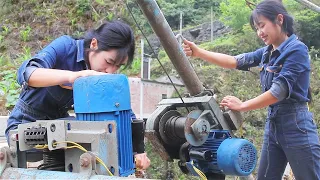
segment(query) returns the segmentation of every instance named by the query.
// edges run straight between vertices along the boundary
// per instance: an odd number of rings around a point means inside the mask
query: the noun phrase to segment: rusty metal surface
[[[145,136],[149,141],[155,150],[158,152],[162,159],[168,161],[172,161],[172,160],[168,154],[160,141],[155,133],[156,132],[152,130],[148,130],[145,132]]]
[[[173,64],[183,81],[187,89],[191,95],[196,95],[201,93],[204,89],[202,84],[187,58],[181,46],[178,42],[168,23],[164,17],[160,9],[155,0],[137,0],[137,2],[147,18],[154,31],[159,38],[161,43]]]

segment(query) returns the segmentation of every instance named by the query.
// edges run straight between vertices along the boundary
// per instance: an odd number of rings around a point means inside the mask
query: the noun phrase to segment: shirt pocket
[[[279,74],[282,68],[282,65],[271,65],[269,66],[265,66],[265,75],[264,79],[265,83],[265,91],[269,90],[271,87],[274,79],[279,76]]]
[[[266,68],[266,72],[267,70],[268,72],[273,74],[273,78],[277,78],[275,77],[279,76],[279,74],[282,68],[282,65],[271,65],[273,66],[269,66]]]

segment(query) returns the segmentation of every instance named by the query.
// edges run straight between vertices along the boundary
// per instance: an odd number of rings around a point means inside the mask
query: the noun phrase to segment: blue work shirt
[[[310,100],[308,96],[308,91],[310,84],[310,61],[308,53],[308,49],[305,44],[298,40],[296,35],[293,34],[277,48],[272,51],[272,45],[261,48],[253,52],[243,54],[236,56],[237,62],[237,69],[248,71],[252,67],[259,66],[260,70],[260,76],[262,91],[263,92],[269,91],[273,84],[278,84],[287,91],[287,96],[271,106],[279,104],[296,103],[296,102],[301,103],[307,102]],[[282,88],[278,88],[279,90]]]
[[[56,86],[36,88],[28,86],[29,77],[36,68],[41,68],[56,69],[74,71],[79,71],[87,69],[87,67],[84,58],[84,40],[76,40],[68,36],[61,36],[53,41],[33,57],[22,64],[18,70],[17,75],[17,81],[22,87],[22,91],[16,105],[10,115],[6,131],[6,135],[9,130],[17,128],[18,124],[40,120],[37,118],[46,119],[56,119],[68,116],[67,112],[73,104],[73,91],[69,89],[65,89],[58,85]]]
[[[68,36],[61,36],[53,41],[37,54],[33,57],[22,64],[18,70],[17,79],[18,83],[22,86],[22,91],[18,100],[8,119],[6,134],[7,138],[10,130],[17,128],[19,124],[24,123],[33,122],[37,120],[46,120],[61,119],[69,116],[67,112],[70,110],[74,102],[73,99],[73,90],[63,88],[59,85],[55,86],[36,88],[28,86],[28,81],[31,75],[36,68],[43,68],[76,71],[86,70],[88,67],[84,59],[85,54],[84,45],[84,39],[76,40]],[[132,120],[137,119],[135,115],[131,110],[131,116]],[[65,84],[62,86],[71,86],[71,84]]]

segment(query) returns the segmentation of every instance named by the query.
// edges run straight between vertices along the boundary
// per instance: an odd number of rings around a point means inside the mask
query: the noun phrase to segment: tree
[[[250,8],[246,5],[246,1],[242,0],[226,0],[220,4],[220,9],[222,13],[220,20],[231,27],[235,30],[238,31],[238,30],[242,30],[243,25],[247,23],[251,12]]]
[[[313,46],[317,49],[318,48],[320,48],[320,43],[319,39],[320,35],[320,13],[316,13],[308,9],[307,10],[303,10],[298,13],[295,17],[296,24],[295,25],[297,33],[301,38],[305,44],[309,47]]]

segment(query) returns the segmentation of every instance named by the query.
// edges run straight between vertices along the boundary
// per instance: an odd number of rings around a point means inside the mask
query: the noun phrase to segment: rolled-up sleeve
[[[48,69],[54,68],[54,67],[56,63],[57,59],[63,59],[66,54],[67,56],[67,46],[69,39],[67,36],[63,36],[59,38],[58,38],[48,45],[42,50],[40,52],[30,59],[23,62],[21,66],[19,68],[17,74],[17,81],[19,85],[23,86],[28,85],[28,82],[31,75],[37,68],[50,68]]]
[[[273,79],[273,83],[275,83],[284,84],[287,89],[287,99],[290,98],[294,86],[297,82],[298,78],[301,74],[307,70],[310,70],[310,60],[309,60],[307,47],[303,44],[297,44],[290,48],[292,49],[288,55],[282,68],[277,77]]]
[[[245,53],[235,56],[233,57],[235,58],[237,62],[237,66],[236,68],[240,70],[249,71],[250,68],[253,67],[258,66],[261,61],[263,53],[265,49],[266,48],[261,48],[253,52]]]
[[[288,96],[288,90],[287,85],[279,81],[277,81],[273,83],[269,91],[270,91],[272,95],[278,99],[278,101],[280,101],[284,99]]]

